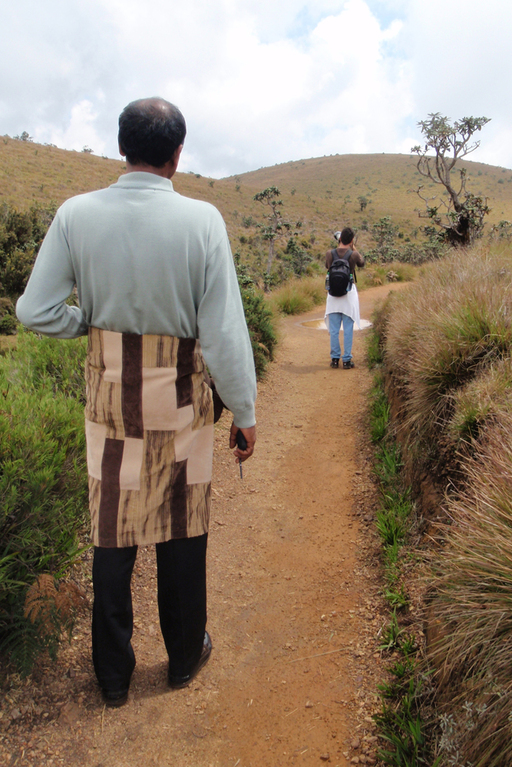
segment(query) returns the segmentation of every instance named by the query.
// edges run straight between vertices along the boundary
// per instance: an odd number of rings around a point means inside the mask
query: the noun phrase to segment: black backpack
[[[329,270],[329,294],[336,297],[345,296],[350,289],[352,281],[349,259],[353,251],[349,249],[340,259],[336,250],[332,250],[333,262]]]

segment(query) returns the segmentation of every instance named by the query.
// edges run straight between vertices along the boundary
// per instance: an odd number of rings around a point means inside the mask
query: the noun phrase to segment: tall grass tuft
[[[475,250],[470,252],[458,251],[445,261],[428,268],[419,282],[397,296],[386,322],[386,359],[395,384],[404,393],[404,416],[415,439],[424,444],[439,443],[440,449],[456,450],[460,439],[465,439],[475,433],[475,423],[480,428],[491,410],[487,396],[487,407],[479,407],[477,391],[480,387],[476,380],[489,380],[490,370],[494,371],[491,391],[505,390],[510,379],[509,367],[502,363],[510,357],[512,346],[512,257],[509,253],[492,256],[482,251]],[[497,383],[501,372],[506,379],[501,383]],[[469,400],[464,391],[472,393]]]
[[[501,411],[512,412],[512,358],[508,357],[492,363],[476,377],[454,394],[454,413],[448,426],[450,437],[456,443],[471,442],[478,439],[485,425],[500,418]]]
[[[417,268],[411,265],[398,262],[383,264],[369,264],[361,271],[357,271],[357,285],[359,290],[375,287],[393,282],[406,282],[414,280],[418,273]]]
[[[293,315],[306,312],[323,303],[326,297],[325,286],[325,276],[315,277],[289,280],[284,286],[272,291],[268,298],[268,304],[272,311],[277,314]]]
[[[438,694],[439,764],[455,767],[509,767],[512,763],[512,488],[512,251],[501,246],[489,252],[480,247],[471,251],[457,251],[444,261],[424,269],[423,276],[406,292],[400,292],[381,311],[376,328],[383,354],[387,390],[394,394],[393,409],[409,474],[416,480],[418,492],[429,491],[429,478],[446,493],[444,504],[437,503],[445,522],[439,529],[438,545],[429,553],[428,655],[434,667]],[[381,534],[395,542],[387,548],[386,572],[392,574],[397,567],[392,552],[398,547],[400,530],[386,525]]]
[[[52,610],[52,621],[41,624],[40,613],[26,613],[26,601],[29,590],[43,574],[53,579],[61,579],[81,549],[77,533],[85,521],[87,508],[87,476],[82,402],[84,394],[83,371],[85,344],[83,339],[67,342],[39,338],[32,333],[20,331],[17,350],[0,359],[0,650],[14,658],[23,672],[27,672],[39,650],[45,646],[55,650],[59,637],[58,611]],[[63,605],[64,589],[59,596]],[[69,618],[60,612],[64,622]],[[57,582],[55,593],[61,592]]]
[[[437,620],[437,638],[431,643],[430,655],[438,669],[439,685],[442,691],[449,692],[450,702],[446,707],[455,724],[464,724],[464,731],[455,745],[465,760],[478,767],[485,765],[505,767],[512,763],[512,596],[512,417],[510,413],[501,413],[498,422],[487,429],[482,449],[468,464],[468,486],[448,505],[452,523],[445,531],[446,541],[442,556],[435,560],[432,604],[431,609]],[[466,726],[468,704],[472,711],[472,727]],[[453,726],[453,730],[460,733],[461,727]]]

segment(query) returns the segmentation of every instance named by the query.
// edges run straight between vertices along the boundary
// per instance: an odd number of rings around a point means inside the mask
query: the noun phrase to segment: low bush
[[[269,361],[272,361],[277,341],[277,337],[274,326],[272,312],[268,306],[263,294],[256,286],[245,265],[241,263],[240,255],[235,253],[234,258],[245,314],[251,340],[257,378],[261,379],[264,375]]]
[[[55,213],[55,206],[51,205],[46,208],[38,206],[33,206],[27,211],[19,211],[5,203],[0,206],[0,296],[9,298],[14,301],[22,292],[29,276],[38,251],[50,223]],[[13,331],[12,322],[6,319],[0,326],[0,333],[8,334]],[[0,316],[4,319],[8,314],[5,310],[0,310]]]
[[[27,593],[43,574],[54,580],[61,578],[80,550],[78,532],[86,518],[88,493],[83,413],[83,363],[86,345],[83,340],[65,342],[39,338],[32,333],[20,331],[17,350],[0,358],[0,390],[2,394],[0,417],[0,648],[16,661],[22,671],[28,671],[35,656],[44,645],[54,650],[59,640],[61,622],[53,609],[54,620],[41,623],[45,611],[26,612]],[[70,616],[60,616],[66,622]]]

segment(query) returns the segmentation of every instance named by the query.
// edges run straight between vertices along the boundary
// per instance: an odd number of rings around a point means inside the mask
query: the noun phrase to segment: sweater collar
[[[175,191],[171,180],[164,178],[153,173],[135,171],[121,175],[117,182],[111,186],[115,188],[136,189],[157,189],[171,192]]]

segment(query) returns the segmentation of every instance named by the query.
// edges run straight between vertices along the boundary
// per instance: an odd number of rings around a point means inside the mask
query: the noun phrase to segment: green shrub
[[[84,405],[85,399],[84,366],[87,342],[86,338],[65,341],[39,336],[19,326],[17,350],[10,358],[9,367],[5,374],[8,375],[10,384],[30,392],[37,391],[54,393],[75,400]]]
[[[0,359],[0,389],[2,393],[0,418],[0,648],[9,653],[26,672],[41,646],[54,646],[58,640],[60,623],[52,621],[47,633],[37,634],[25,611],[27,591],[42,574],[60,579],[79,552],[78,532],[86,519],[88,493],[83,420],[83,365],[86,344],[81,340],[65,342],[40,338],[28,332],[20,332],[17,350]]]
[[[27,211],[19,211],[4,203],[0,208],[0,295],[15,299],[22,293],[31,270],[38,250],[55,213],[55,205],[44,208],[37,206],[33,206]]]
[[[9,314],[6,314],[0,318],[0,335],[15,335],[17,328],[17,323],[15,317]]]
[[[268,306],[262,293],[258,290],[245,265],[241,263],[240,254],[234,253],[234,260],[244,308],[245,316],[250,335],[257,377],[262,379],[269,361],[272,361],[277,340],[271,311]]]
[[[291,237],[288,241],[284,257],[294,274],[299,277],[305,274],[308,266],[312,262],[313,258],[309,251],[310,245],[304,240],[299,243],[296,237]]]
[[[272,313],[267,306],[264,296],[254,288],[242,288],[242,296],[246,319],[251,340],[257,378],[261,379],[265,373],[268,363],[273,360],[275,347],[278,342],[273,323]]]

